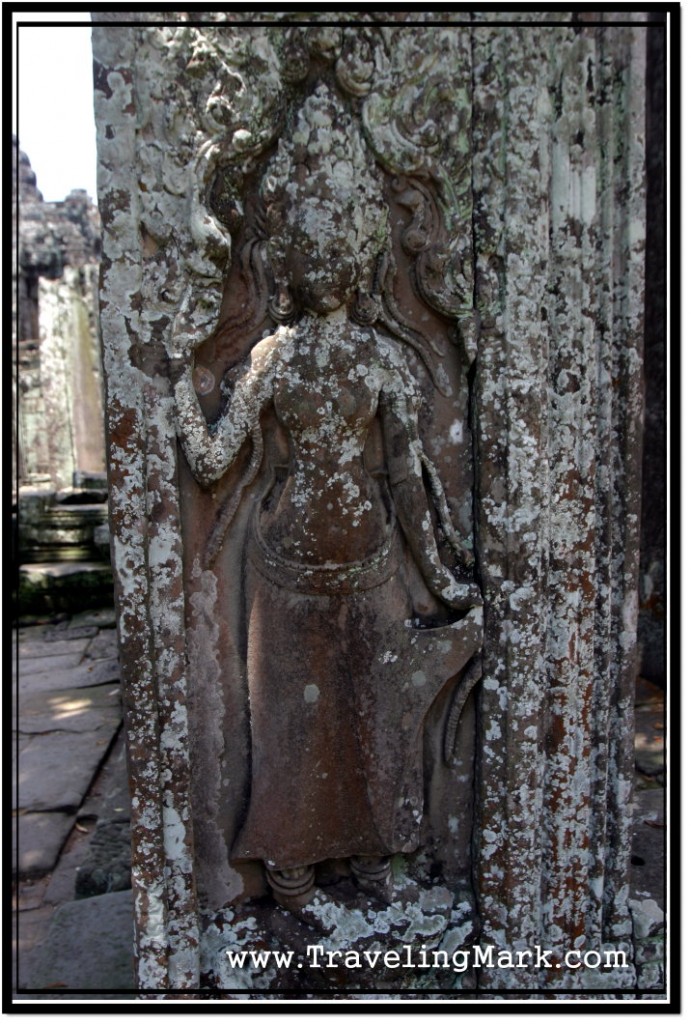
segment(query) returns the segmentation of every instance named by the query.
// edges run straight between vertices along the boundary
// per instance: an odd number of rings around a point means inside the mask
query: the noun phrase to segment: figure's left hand
[[[457,610],[466,610],[483,604],[483,598],[480,589],[477,584],[459,582],[451,573],[447,571],[446,585],[437,589],[437,595],[448,605]]]

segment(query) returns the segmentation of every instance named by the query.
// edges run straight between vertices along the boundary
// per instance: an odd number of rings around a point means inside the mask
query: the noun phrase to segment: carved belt
[[[268,547],[259,530],[258,519],[254,516],[248,556],[253,565],[266,579],[287,589],[305,593],[330,595],[335,594],[349,594],[371,589],[388,580],[395,572],[400,560],[400,542],[398,531],[392,528],[379,551],[362,561],[335,564],[311,565],[287,559]]]

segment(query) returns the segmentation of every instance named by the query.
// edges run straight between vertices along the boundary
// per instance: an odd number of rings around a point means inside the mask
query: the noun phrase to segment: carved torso
[[[384,375],[383,368],[376,369],[377,350],[375,335],[346,321],[327,331],[317,319],[301,324],[280,350],[274,365],[274,403],[277,416],[289,439],[291,455],[290,469],[278,499],[270,502],[261,519],[261,531],[269,547],[306,564],[342,563],[362,560],[380,549],[388,533],[388,518],[379,485],[366,470],[363,457],[369,431],[376,416]]]

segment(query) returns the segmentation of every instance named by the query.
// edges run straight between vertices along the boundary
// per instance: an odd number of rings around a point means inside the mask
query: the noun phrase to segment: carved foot
[[[266,867],[267,875],[274,898],[282,907],[293,912],[302,908],[311,901],[316,892],[314,884],[315,876],[314,865],[276,871]]]
[[[375,898],[386,904],[391,903],[393,896],[393,882],[391,870],[391,857],[374,857],[356,856],[351,858],[350,865],[353,876],[359,889],[366,894]]]

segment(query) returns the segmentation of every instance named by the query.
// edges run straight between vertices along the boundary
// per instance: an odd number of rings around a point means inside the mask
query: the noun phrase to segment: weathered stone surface
[[[132,897],[130,892],[117,892],[77,901],[60,907],[53,917],[46,940],[32,952],[28,981],[31,987],[54,990],[63,987],[87,992],[92,989],[102,989],[112,992],[120,989],[129,990],[134,988],[132,952]]]
[[[474,973],[462,951],[471,945],[474,929],[471,902],[439,886],[421,892],[410,879],[400,878],[393,889],[391,906],[373,906],[347,881],[327,892],[319,892],[298,916],[267,904],[210,919],[202,932],[201,963],[203,981],[209,987],[238,992],[254,989],[267,992],[304,988],[314,992],[390,989],[403,991],[438,988],[461,989]],[[254,964],[252,954],[264,949],[294,952],[290,963],[276,966],[270,953],[266,966]]]
[[[481,326],[475,396],[479,443],[479,545],[487,614],[479,724],[483,738],[477,796],[479,885],[485,937],[511,947],[545,941],[559,952],[581,934],[589,947],[608,941],[626,949],[631,924],[626,902],[630,852],[632,757],[641,411],[640,383],[645,223],[644,127],[645,30],[621,27],[603,34],[592,28],[521,29],[521,46],[507,45],[507,30],[490,26],[500,15],[482,12],[485,29],[475,37],[474,214]],[[488,971],[482,984],[524,987],[527,975]],[[612,988],[633,983],[630,975],[608,978]],[[573,982],[543,974],[540,983],[558,986]]]
[[[383,26],[296,27],[283,12],[268,12],[255,27],[194,26],[153,13],[127,29],[95,15],[96,96],[106,254],[102,314],[110,402],[111,512],[133,789],[134,883],[140,985],[196,987],[211,915],[234,900],[266,893],[260,859],[303,875],[309,850],[323,850],[317,823],[281,865],[281,835],[270,832],[272,762],[285,800],[284,831],[289,832],[301,779],[313,787],[317,748],[306,715],[343,671],[320,727],[343,725],[349,752],[356,729],[338,700],[373,674],[357,667],[396,601],[385,599],[365,617],[372,627],[331,672],[344,627],[303,598],[306,581],[344,561],[338,540],[357,551],[377,533],[357,500],[369,473],[388,482],[410,562],[455,526],[468,559],[467,572],[445,586],[421,566],[421,594],[474,603],[474,572],[485,600],[481,688],[469,702],[465,678],[438,687],[438,705],[424,707],[424,763],[429,790],[418,855],[409,858],[419,880],[441,877],[457,888],[472,876],[483,941],[507,950],[543,945],[561,955],[576,942],[633,951],[628,894],[633,766],[633,709],[638,571],[645,223],[644,160],[645,29],[623,24],[606,32],[566,13],[516,15],[520,28],[496,24],[504,14],[473,12],[471,28]],[[635,969],[568,977],[536,966],[528,970],[482,970],[480,988],[634,988]],[[345,390],[357,407],[367,388],[368,429],[381,401],[382,430],[368,464],[360,438],[342,428]],[[353,486],[332,501],[315,484],[314,466],[347,456],[345,439],[369,470],[332,471]],[[417,474],[437,498],[409,525],[396,487]],[[396,729],[392,712],[387,726],[374,722],[372,749],[390,766]],[[293,694],[276,699],[277,680],[294,681],[302,655],[310,675]],[[294,595],[272,613],[293,553]],[[375,227],[368,211],[378,189],[390,219]],[[293,762],[275,707],[285,710],[296,740]],[[384,648],[382,678],[396,679],[396,648]],[[329,838],[337,832],[321,793],[317,802]],[[334,506],[350,513],[349,533],[333,520]],[[389,243],[370,267],[371,248],[390,231]],[[388,400],[403,432],[386,430]],[[443,489],[449,489],[448,522],[440,508]],[[289,669],[282,676],[277,651],[282,644]],[[355,168],[362,201],[351,203]],[[412,438],[418,460],[401,457]]]
[[[29,812],[16,815],[14,822],[14,837],[18,852],[17,864],[20,874],[44,874],[52,870],[60,852],[75,823],[75,814],[50,809],[44,813]]]
[[[660,934],[664,928],[665,914],[653,899],[648,898],[643,900],[631,900],[631,909],[634,927],[634,934],[638,940],[647,940]]]
[[[39,344],[41,371],[41,391],[45,418],[42,425],[51,427],[47,443],[51,478],[57,487],[72,487],[75,470],[102,470],[104,466],[104,445],[101,416],[103,404],[95,297],[98,278],[98,265],[84,267],[66,267],[58,280],[38,279]]]
[[[641,542],[640,597],[638,632],[642,673],[660,686],[665,686],[667,665],[666,636],[668,625],[666,617],[667,501],[667,371],[668,367],[666,330],[667,308],[667,221],[665,210],[667,179],[665,132],[669,129],[666,114],[666,32],[662,26],[647,33],[648,65],[651,70],[647,78],[647,125],[646,158],[647,196],[645,346],[644,350],[645,412],[641,502]]]

